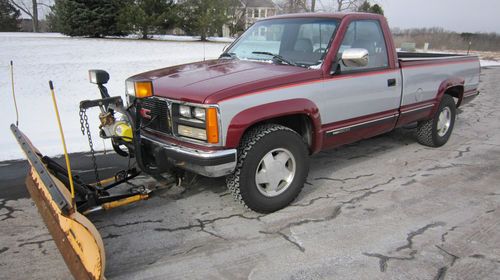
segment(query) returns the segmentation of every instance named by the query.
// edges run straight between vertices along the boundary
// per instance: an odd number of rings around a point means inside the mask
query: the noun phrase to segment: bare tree
[[[352,11],[357,9],[364,1],[362,0],[335,0],[336,4],[336,9],[338,12],[347,11]]]
[[[339,12],[351,11],[355,11],[365,0],[325,0],[321,1],[313,0],[277,0],[274,1],[280,10],[286,13],[309,12],[315,12],[318,10],[330,12],[334,11]],[[318,2],[320,6],[319,10],[317,6]]]
[[[47,4],[36,0],[9,0],[10,3],[32,19],[33,31],[34,32],[39,32],[39,20],[38,7],[41,6],[45,6],[50,8],[50,5]]]
[[[308,7],[307,0],[275,0],[277,1],[273,1],[277,7],[280,12],[285,13],[309,12],[310,10]]]

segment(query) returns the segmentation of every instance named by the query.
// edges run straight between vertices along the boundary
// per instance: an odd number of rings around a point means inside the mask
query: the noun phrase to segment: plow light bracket
[[[94,69],[90,69],[92,70],[89,70],[89,77],[90,83],[101,85],[105,84],[109,81],[110,77],[109,73],[103,70]]]

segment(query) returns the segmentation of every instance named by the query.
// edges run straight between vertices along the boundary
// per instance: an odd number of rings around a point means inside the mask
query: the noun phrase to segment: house
[[[245,30],[257,21],[264,18],[276,15],[277,13],[277,7],[272,0],[240,0],[232,3],[237,5],[235,5],[228,9],[228,15],[232,18],[231,22],[227,23],[222,26],[222,34],[215,34],[213,35],[226,37],[233,36],[242,31]],[[186,3],[186,0],[177,0],[173,3],[180,4]]]
[[[245,29],[246,29],[258,20],[268,17],[273,16],[277,14],[277,10],[275,4],[270,0],[241,0],[242,6],[244,11],[245,25]]]

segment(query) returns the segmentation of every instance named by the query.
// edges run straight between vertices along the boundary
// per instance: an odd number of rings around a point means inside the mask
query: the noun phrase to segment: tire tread
[[[263,138],[267,135],[277,131],[289,131],[293,133],[298,134],[293,130],[284,126],[276,124],[264,124],[250,129],[249,131],[245,133],[238,148],[238,153],[237,164],[234,172],[226,177],[226,184],[234,199],[248,209],[252,209],[245,202],[241,194],[240,187],[240,176],[243,165],[247,156],[254,146]],[[299,191],[296,196],[301,192]]]

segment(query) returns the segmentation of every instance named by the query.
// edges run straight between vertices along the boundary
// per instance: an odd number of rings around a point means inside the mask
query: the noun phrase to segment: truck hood
[[[131,77],[130,80],[151,80],[153,83],[154,95],[182,101],[197,103],[209,103],[213,104],[225,99],[234,97],[243,94],[275,87],[287,84],[321,78],[321,70],[315,70],[292,66],[284,65],[278,65],[269,63],[238,60],[218,59],[170,67],[147,72]]]

